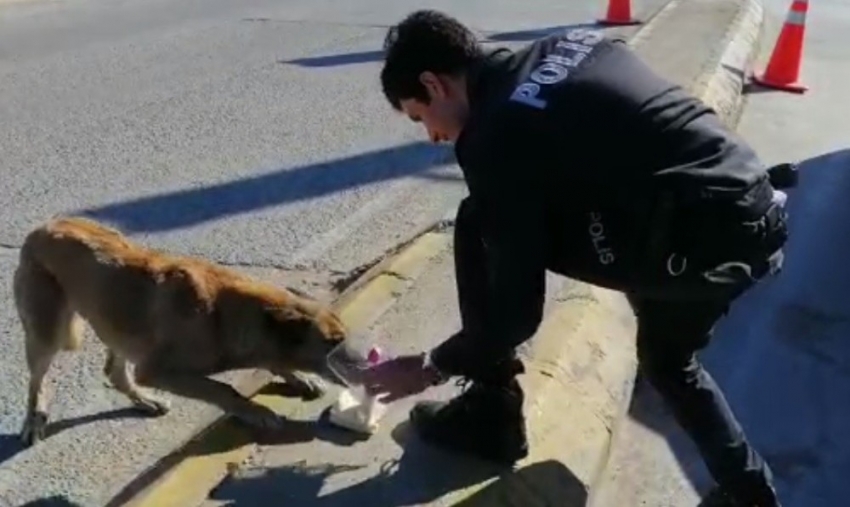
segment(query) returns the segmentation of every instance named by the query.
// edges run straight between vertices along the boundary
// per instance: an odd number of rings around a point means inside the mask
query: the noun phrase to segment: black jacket
[[[650,70],[622,41],[608,39],[591,30],[575,29],[534,42],[521,51],[496,50],[467,74],[471,115],[454,148],[475,206],[481,217],[492,273],[492,286],[486,303],[487,317],[480,335],[463,339],[467,354],[434,354],[439,367],[456,371],[448,362],[464,362],[461,356],[472,354],[480,365],[506,356],[513,348],[533,335],[542,319],[546,269],[580,280],[621,291],[638,292],[648,280],[643,269],[658,221],[659,202],[673,202],[680,212],[711,196],[713,216],[743,214],[753,209],[753,200],[764,202],[764,196],[740,198],[765,180],[766,170],[751,149],[722,123],[711,108]]]

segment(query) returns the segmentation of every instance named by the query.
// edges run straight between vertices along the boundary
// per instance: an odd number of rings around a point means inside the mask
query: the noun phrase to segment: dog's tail
[[[70,302],[60,283],[40,261],[37,254],[40,247],[45,247],[50,234],[46,228],[42,227],[31,232],[24,241],[19,256],[19,263],[14,275],[14,298],[20,320],[27,335],[28,346],[37,344],[50,349],[75,350],[81,346],[83,333],[83,322],[71,307]]]

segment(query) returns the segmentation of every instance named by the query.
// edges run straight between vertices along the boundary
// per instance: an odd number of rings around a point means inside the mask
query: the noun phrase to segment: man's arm
[[[483,321],[473,329],[465,329],[436,348],[432,353],[432,360],[435,367],[445,374],[478,377],[494,374],[498,364],[512,357],[515,348],[533,335],[541,322],[545,297],[546,233],[543,209],[544,195],[539,186],[534,184],[534,175],[523,171],[519,164],[512,165],[513,157],[505,157],[495,160],[497,150],[493,150],[493,165],[482,172],[480,177],[487,182],[475,189],[474,197],[486,245],[489,282],[483,301]]]

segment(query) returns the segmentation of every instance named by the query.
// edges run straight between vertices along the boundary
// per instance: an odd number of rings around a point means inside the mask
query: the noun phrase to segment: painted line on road
[[[198,505],[206,499],[209,493],[232,469],[250,457],[255,445],[248,429],[228,419],[221,419],[209,429],[172,454],[172,458],[165,461],[177,463],[159,472],[159,478],[125,500],[121,493],[106,505],[112,506],[145,507],[182,507]],[[342,320],[354,333],[365,330],[374,323],[402,296],[408,291],[432,260],[451,246],[451,234],[442,232],[427,232],[385,264],[374,277],[349,297],[343,299],[337,308]],[[258,394],[251,399],[283,415],[300,402],[278,396]]]

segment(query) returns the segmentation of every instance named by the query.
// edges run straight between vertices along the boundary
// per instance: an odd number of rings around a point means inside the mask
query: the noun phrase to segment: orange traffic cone
[[[599,20],[599,24],[608,25],[630,25],[639,24],[642,22],[633,18],[631,12],[631,0],[609,0],[606,18]]]
[[[766,69],[762,75],[753,76],[753,80],[763,86],[780,90],[798,93],[803,93],[809,88],[798,81],[804,42],[806,16],[808,8],[808,0],[793,0],[793,2]]]

